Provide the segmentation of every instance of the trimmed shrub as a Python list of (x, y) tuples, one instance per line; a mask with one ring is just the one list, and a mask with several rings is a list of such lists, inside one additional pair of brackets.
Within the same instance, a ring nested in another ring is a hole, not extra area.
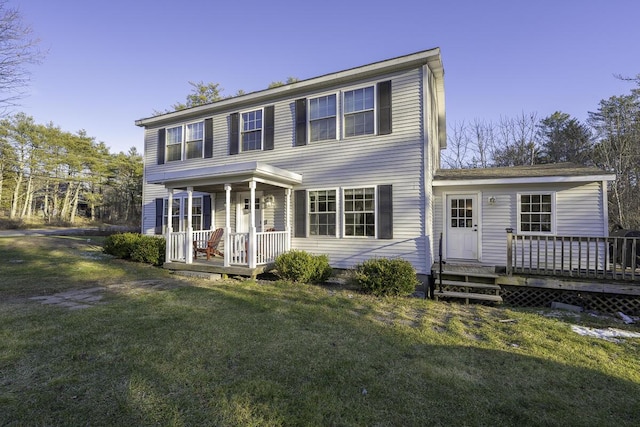
[(120, 233), (109, 236), (105, 239), (103, 248), (105, 253), (110, 254), (116, 257), (124, 259), (130, 259), (135, 246), (143, 235), (136, 233)]
[(418, 283), (416, 272), (411, 263), (403, 259), (374, 258), (366, 261), (360, 264), (356, 265), (353, 275), (353, 279), (363, 292), (372, 294), (378, 296), (405, 296), (413, 293)]
[(327, 280), (330, 276), (332, 272), (327, 255), (313, 255), (305, 251), (296, 250), (292, 250), (278, 256), (275, 261), (275, 264), (278, 275), (283, 279), (295, 282), (306, 283), (321, 283)]
[(164, 263), (165, 255), (166, 243), (165, 239), (151, 236), (141, 236), (139, 240), (134, 245), (131, 255), (131, 260), (138, 262), (146, 263), (158, 266), (162, 265)]

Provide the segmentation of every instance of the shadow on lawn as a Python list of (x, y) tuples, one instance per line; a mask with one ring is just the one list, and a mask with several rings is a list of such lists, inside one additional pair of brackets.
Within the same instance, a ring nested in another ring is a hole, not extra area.
[[(640, 415), (640, 384), (582, 366), (586, 356), (569, 352), (550, 339), (544, 342), (549, 358), (526, 355), (526, 348), (508, 348), (509, 331), (500, 336), (505, 342), (501, 349), (487, 348), (490, 344), (468, 338), (456, 325), (455, 313), (441, 316), (438, 329), (425, 322), (403, 323), (402, 313), (395, 313), (394, 304), (329, 288), (230, 281), (162, 291), (121, 294), (107, 305), (76, 312), (50, 310), (41, 321), (49, 326), (40, 332), (28, 313), (19, 314), (25, 321), (11, 323), (10, 333), (19, 336), (25, 348), (0, 360), (4, 378), (0, 392), (0, 424), (193, 425), (635, 425)], [(52, 287), (88, 283), (87, 276), (76, 277), (83, 260), (70, 261), (70, 254), (86, 249), (81, 241), (59, 241), (46, 257), (39, 257), (36, 244), (20, 243), (8, 250), (0, 241), (0, 256), (41, 264), (38, 271), (54, 273)], [(102, 277), (135, 275), (143, 266), (118, 260), (98, 261)], [(609, 363), (615, 363), (617, 346), (581, 337), (583, 354), (611, 354)], [(18, 267), (0, 260), (0, 278), (6, 274), (27, 274)], [(433, 310), (434, 302), (417, 300), (410, 306), (416, 312)], [(38, 308), (41, 317), (47, 308)]]
[[(179, 291), (186, 294), (195, 294), (189, 300), (191, 314), (164, 327), (180, 330), (197, 341), (180, 343), (186, 350), (172, 360), (144, 363), (134, 376), (146, 380), (143, 389), (172, 409), (170, 413), (180, 410), (180, 422), (187, 424), (198, 422), (200, 415), (214, 424), (361, 425), (635, 425), (640, 414), (640, 384), (590, 369), (531, 356), (516, 351), (496, 350), (464, 345), (435, 345), (432, 338), (434, 332), (418, 328), (398, 328), (376, 320), (377, 311), (359, 298), (349, 299), (324, 296), (309, 298), (295, 291), (279, 299), (255, 286), (250, 288), (232, 284)], [(182, 396), (175, 396), (169, 391), (183, 380), (184, 363), (189, 364), (191, 388)], [(138, 390), (137, 397), (127, 402), (142, 420), (153, 415), (140, 400), (145, 391)], [(599, 347), (600, 343), (585, 339), (585, 346)], [(174, 371), (165, 367), (173, 363), (181, 368)]]

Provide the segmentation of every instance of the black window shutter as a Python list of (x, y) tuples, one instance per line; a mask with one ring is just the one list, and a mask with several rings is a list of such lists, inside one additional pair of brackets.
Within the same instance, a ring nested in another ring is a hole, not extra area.
[(212, 158), (213, 150), (213, 122), (212, 118), (204, 119), (204, 158)]
[(307, 124), (306, 109), (306, 99), (299, 99), (295, 101), (295, 119), (296, 123), (295, 138), (295, 146), (301, 146), (306, 145), (307, 141), (307, 137), (306, 128)]
[(165, 128), (163, 128), (158, 130), (158, 135), (157, 158), (157, 164), (160, 165), (165, 163)]
[(378, 191), (377, 198), (378, 209), (377, 228), (377, 234), (379, 239), (393, 239), (393, 215), (392, 192), (392, 185), (379, 185), (377, 191)]
[(391, 99), (391, 80), (377, 83), (378, 95), (378, 134), (383, 135), (392, 133), (392, 122)]
[(307, 205), (306, 196), (306, 190), (295, 190), (295, 224), (294, 237), (306, 237), (306, 217), (307, 219), (306, 210)]
[(204, 196), (203, 197), (203, 207), (202, 205), (203, 213), (203, 229), (205, 230), (210, 229), (211, 225), (211, 197), (210, 195), (206, 195)]
[(263, 150), (274, 150), (274, 106), (268, 106), (264, 108), (264, 131), (264, 145)]
[(164, 213), (164, 198), (155, 198), (155, 234), (162, 234), (163, 219)]
[(230, 115), (230, 123), (229, 154), (234, 155), (239, 153), (239, 113), (234, 113)]

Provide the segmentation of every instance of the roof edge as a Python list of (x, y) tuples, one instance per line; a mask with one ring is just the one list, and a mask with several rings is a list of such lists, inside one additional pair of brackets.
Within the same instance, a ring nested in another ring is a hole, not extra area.
[(152, 126), (164, 122), (201, 115), (210, 111), (213, 112), (218, 110), (231, 109), (235, 105), (240, 106), (244, 104), (263, 102), (265, 100), (311, 90), (317, 87), (352, 79), (361, 76), (368, 76), (392, 72), (423, 65), (428, 64), (438, 78), (442, 79), (444, 73), (440, 53), (440, 47), (429, 49), (360, 66), (311, 78), (277, 87), (253, 92), (247, 94), (224, 99), (216, 102), (181, 110), (136, 120), (134, 125), (142, 127)]

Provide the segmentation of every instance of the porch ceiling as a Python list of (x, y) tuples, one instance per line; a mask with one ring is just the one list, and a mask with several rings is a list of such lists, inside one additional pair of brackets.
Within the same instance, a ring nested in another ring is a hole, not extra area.
[(266, 186), (274, 186), (284, 188), (291, 188), (295, 185), (302, 183), (302, 175), (261, 162), (254, 161), (206, 167), (202, 168), (151, 174), (146, 178), (149, 183), (162, 185), (169, 189), (185, 189), (192, 186), (196, 191), (211, 192), (222, 191), (225, 184), (234, 185), (253, 181)]

